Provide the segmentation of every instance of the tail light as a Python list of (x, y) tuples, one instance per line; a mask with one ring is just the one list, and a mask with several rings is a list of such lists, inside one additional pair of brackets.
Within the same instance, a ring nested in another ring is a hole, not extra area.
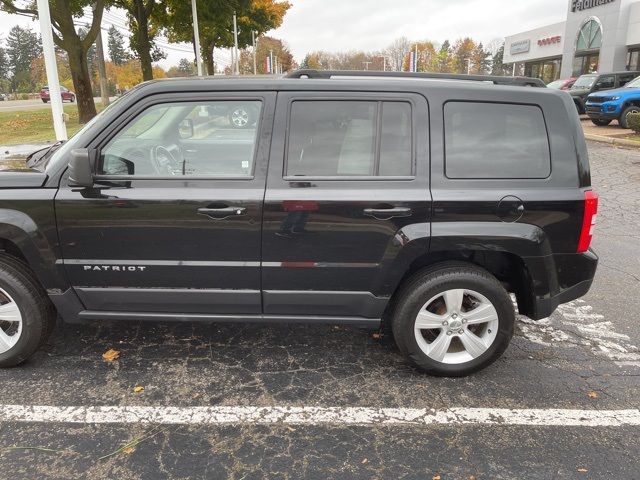
[(584, 193), (584, 209), (583, 222), (577, 249), (578, 253), (583, 253), (589, 250), (592, 239), (596, 221), (598, 206), (598, 196), (595, 191), (590, 190)]

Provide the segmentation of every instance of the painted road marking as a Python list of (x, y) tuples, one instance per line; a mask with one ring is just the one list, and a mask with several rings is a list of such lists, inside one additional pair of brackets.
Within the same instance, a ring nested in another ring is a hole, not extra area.
[(640, 351), (637, 346), (632, 344), (629, 336), (615, 331), (612, 322), (607, 320), (583, 300), (579, 299), (559, 306), (556, 313), (549, 318), (538, 321), (534, 321), (520, 316), (520, 328), (524, 336), (532, 342), (546, 346), (558, 345), (565, 346), (569, 343), (587, 346), (595, 355), (607, 357), (621, 367), (640, 367)]
[(324, 424), (341, 425), (408, 425), (413, 426), (436, 425), (497, 425), (603, 427), (640, 426), (640, 409), (618, 410), (529, 409), (457, 408), (443, 410), (404, 408), (329, 407), (263, 407), (241, 406), (179, 407), (145, 406), (48, 406), (0, 405), (0, 422), (100, 424), (170, 424), (193, 425), (266, 424), (318, 425)]

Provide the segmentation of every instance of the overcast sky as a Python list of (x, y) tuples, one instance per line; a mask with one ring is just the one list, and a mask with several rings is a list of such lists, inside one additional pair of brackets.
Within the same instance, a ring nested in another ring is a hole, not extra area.
[[(358, 49), (371, 51), (383, 49), (396, 38), (404, 36), (412, 40), (451, 41), (464, 36), (469, 36), (486, 44), (494, 39), (552, 23), (563, 21), (566, 17), (568, 0), (391, 0), (289, 0), (292, 6), (285, 17), (282, 27), (268, 34), (286, 41), (298, 62), (302, 61), (307, 52), (316, 50), (339, 51)], [(0, 12), (0, 39), (4, 40), (10, 27), (15, 24), (30, 25), (37, 30), (38, 24), (26, 18)], [(160, 64), (166, 68), (176, 64), (181, 57), (193, 58), (187, 46), (182, 45), (167, 51), (169, 57)], [(229, 59), (228, 52), (219, 52), (216, 56), (224, 64)], [(124, 18), (122, 12), (115, 12), (107, 18)], [(102, 25), (108, 28), (112, 24), (106, 17)]]

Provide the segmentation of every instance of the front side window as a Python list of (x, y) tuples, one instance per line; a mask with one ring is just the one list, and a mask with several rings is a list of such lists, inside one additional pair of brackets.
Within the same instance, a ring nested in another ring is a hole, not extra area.
[(290, 124), (287, 151), (286, 176), (333, 177), (408, 176), (412, 174), (412, 116), (410, 103), (389, 101), (314, 101), (293, 101), (290, 112)]
[(446, 177), (454, 179), (502, 179), (545, 178), (549, 176), (551, 167), (549, 141), (542, 112), (539, 107), (528, 105), (483, 103), (475, 102), (448, 102), (444, 109), (445, 131), (445, 163)]
[(225, 100), (204, 102), (181, 102), (158, 104), (147, 108), (113, 138), (102, 151), (98, 171), (99, 175), (117, 175), (158, 177), (211, 176), (248, 176), (252, 174), (262, 103), (258, 100)]
[(607, 75), (609, 76), (604, 76), (600, 77), (596, 83), (595, 88), (595, 90), (602, 90), (613, 89), (615, 86), (615, 77), (612, 75)]

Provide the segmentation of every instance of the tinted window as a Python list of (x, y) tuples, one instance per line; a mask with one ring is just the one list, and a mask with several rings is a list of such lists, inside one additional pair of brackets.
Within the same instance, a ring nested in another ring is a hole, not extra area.
[(99, 173), (105, 175), (132, 175), (169, 177), (194, 176), (249, 176), (252, 172), (258, 127), (261, 111), (261, 101), (215, 101), (211, 102), (192, 102), (160, 104), (150, 107), (140, 114), (126, 127), (114, 137), (102, 151)]
[(445, 105), (444, 113), (445, 123), (446, 173), (448, 178), (546, 178), (550, 173), (550, 158), (548, 138), (542, 112), (539, 107), (523, 105), (459, 102), (450, 102)]
[(619, 86), (622, 87), (626, 85), (633, 80), (637, 76), (634, 74), (625, 74), (619, 76)]
[(595, 90), (600, 90), (613, 89), (615, 86), (615, 77), (611, 75), (612, 76), (603, 76), (598, 79), (595, 86)]
[[(346, 176), (410, 176), (412, 169), (412, 145), (411, 104), (402, 102), (347, 101), (294, 101), (291, 107), (290, 120), (290, 131), (288, 140), (286, 176), (315, 176), (319, 177)], [(377, 149), (377, 138), (381, 147)]]

